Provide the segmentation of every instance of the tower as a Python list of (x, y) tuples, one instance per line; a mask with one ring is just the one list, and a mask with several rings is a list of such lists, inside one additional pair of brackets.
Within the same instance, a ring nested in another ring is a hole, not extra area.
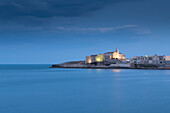
[(116, 49), (116, 53), (119, 54), (119, 51), (117, 47)]

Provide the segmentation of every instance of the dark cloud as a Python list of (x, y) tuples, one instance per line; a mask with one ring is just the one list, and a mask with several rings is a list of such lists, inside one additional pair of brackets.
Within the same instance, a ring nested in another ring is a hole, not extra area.
[[(50, 27), (65, 26), (78, 26), (74, 24), (78, 24), (81, 23), (78, 18), (70, 18), (73, 17), (80, 17), (80, 20), (85, 17), (88, 16), (92, 16), (96, 14), (96, 11), (99, 11), (104, 8), (108, 6), (107, 5), (119, 3), (121, 4), (121, 2), (141, 1), (143, 0), (0, 0), (0, 24), (1, 22), (0, 30), (1, 32), (6, 31), (35, 31), (45, 29), (49, 30), (54, 29)], [(101, 17), (102, 17), (106, 14), (102, 14)], [(86, 21), (84, 24), (88, 23)], [(110, 12), (110, 10), (107, 11)]]
[(3, 19), (20, 19), (24, 17), (35, 17), (40, 18), (59, 17), (57, 16), (64, 17), (74, 17), (87, 15), (93, 12), (101, 9), (107, 5), (107, 4), (126, 1), (133, 1), (131, 0), (0, 0), (0, 18)]

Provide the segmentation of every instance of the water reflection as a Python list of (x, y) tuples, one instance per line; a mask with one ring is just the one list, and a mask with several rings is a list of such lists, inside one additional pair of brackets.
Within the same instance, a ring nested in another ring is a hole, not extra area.
[(119, 69), (113, 69), (112, 71), (116, 73), (118, 73), (122, 71)]
[(101, 73), (102, 71), (102, 69), (96, 69), (98, 73)]

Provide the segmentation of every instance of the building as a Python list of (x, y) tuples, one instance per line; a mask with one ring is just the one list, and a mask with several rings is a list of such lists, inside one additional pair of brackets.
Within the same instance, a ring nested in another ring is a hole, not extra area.
[(87, 64), (88, 63), (92, 63), (92, 61), (91, 56), (86, 56), (86, 60), (85, 63)]
[(125, 54), (120, 53), (118, 49), (117, 48), (115, 52), (107, 52), (103, 54), (96, 55), (86, 56), (86, 64), (96, 63), (100, 62), (115, 63), (121, 60), (126, 60)]
[(90, 56), (86, 56), (86, 60), (85, 63), (88, 64), (89, 62), (89, 64), (97, 62), (96, 61), (96, 56), (98, 55), (92, 55)]
[(168, 63), (170, 60), (170, 56), (165, 56), (165, 59)]
[(155, 55), (151, 56), (146, 56), (148, 55), (144, 56), (140, 56), (136, 57), (137, 56), (133, 57), (133, 59), (131, 61), (132, 63), (137, 64), (163, 64), (165, 61), (165, 56), (164, 55), (162, 56)]
[(115, 63), (120, 62), (118, 63), (125, 61), (126, 61), (126, 59), (125, 54), (120, 53), (118, 49), (117, 48), (115, 52), (110, 52), (104, 53), (105, 61), (106, 62), (111, 63)]
[(112, 57), (110, 56), (112, 56), (114, 52), (108, 52), (103, 54), (105, 59), (105, 62), (110, 62)]
[(165, 67), (170, 67), (170, 56), (165, 56)]
[(95, 57), (96, 61), (97, 62), (101, 62), (105, 61), (104, 55), (102, 54), (100, 54)]
[(111, 56), (112, 59), (125, 60), (126, 59), (125, 54), (120, 53), (118, 49), (117, 48), (115, 52), (113, 52), (113, 54)]
[(157, 55), (149, 56), (145, 55), (147, 56), (138, 56), (132, 57), (134, 58), (130, 60), (131, 63), (135, 65), (139, 65), (152, 66), (166, 66), (164, 65), (169, 63), (170, 65), (170, 56), (161, 55)]

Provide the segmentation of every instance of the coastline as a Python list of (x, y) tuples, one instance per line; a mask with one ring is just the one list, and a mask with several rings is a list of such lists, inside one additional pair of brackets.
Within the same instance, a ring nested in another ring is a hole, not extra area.
[(148, 70), (170, 70), (170, 67), (158, 67), (152, 66), (148, 67), (144, 66), (146, 67), (142, 66), (138, 67), (132, 66), (126, 67), (128, 66), (124, 67), (126, 66), (121, 66), (115, 65), (117, 66), (113, 66), (107, 65), (109, 66), (102, 64), (100, 64), (100, 63), (96, 65), (92, 64), (86, 64), (85, 61), (69, 61), (71, 62), (66, 62), (58, 64), (54, 64), (49, 68), (63, 68), (78, 69), (133, 69)]
[(91, 67), (86, 66), (88, 67), (82, 66), (61, 66), (57, 64), (52, 65), (50, 68), (64, 68), (77, 69), (133, 69), (146, 70), (170, 70), (170, 68), (142, 68), (128, 67), (108, 67), (110, 66), (106, 67), (101, 66), (99, 67), (95, 66)]

